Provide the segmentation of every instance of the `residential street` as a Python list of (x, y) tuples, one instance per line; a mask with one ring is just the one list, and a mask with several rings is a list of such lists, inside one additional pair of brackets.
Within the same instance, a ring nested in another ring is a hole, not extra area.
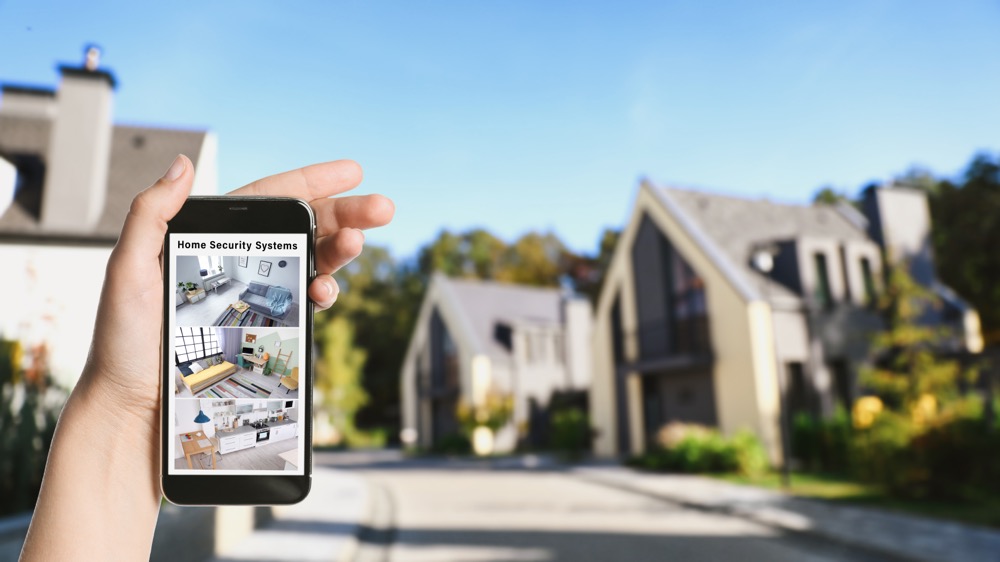
[(528, 466), (520, 460), (486, 462), (429, 460), (402, 460), (385, 453), (338, 455), (317, 454), (317, 463), (335, 463), (368, 479), (377, 498), (376, 527), (363, 534), (359, 560), (388, 560), (399, 562), (561, 560), (573, 561), (646, 560), (885, 560), (838, 545), (799, 535), (790, 535), (741, 518), (689, 508), (671, 502), (586, 481), (571, 472)]

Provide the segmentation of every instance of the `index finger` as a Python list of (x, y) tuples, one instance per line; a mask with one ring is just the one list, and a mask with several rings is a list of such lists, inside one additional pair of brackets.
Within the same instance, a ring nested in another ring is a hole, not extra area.
[(360, 184), (363, 176), (361, 168), (357, 163), (351, 160), (338, 160), (308, 166), (257, 180), (230, 192), (229, 195), (294, 197), (308, 201), (324, 198), (348, 191)]

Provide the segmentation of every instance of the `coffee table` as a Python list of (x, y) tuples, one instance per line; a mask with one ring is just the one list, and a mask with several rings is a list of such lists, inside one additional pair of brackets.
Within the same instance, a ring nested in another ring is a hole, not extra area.
[(242, 320), (243, 317), (249, 309), (249, 305), (243, 301), (238, 301), (230, 306), (238, 313), (238, 318)]

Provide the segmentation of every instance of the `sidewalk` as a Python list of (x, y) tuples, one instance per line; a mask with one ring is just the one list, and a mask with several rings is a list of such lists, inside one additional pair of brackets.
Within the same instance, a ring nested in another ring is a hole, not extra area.
[(701, 476), (645, 473), (617, 466), (590, 466), (571, 469), (573, 474), (585, 480), (656, 497), (697, 508), (731, 514), (787, 531), (813, 534), (834, 541), (908, 559), (925, 561), (1000, 561), (1000, 531), (949, 522), (794, 497), (770, 490), (733, 484)]
[(357, 549), (357, 536), (368, 506), (368, 486), (362, 478), (349, 472), (315, 466), (311, 493), (303, 502), (290, 506), (277, 506), (273, 508), (274, 519), (252, 533), (238, 544), (212, 560), (216, 562), (247, 560), (343, 561), (352, 560)]

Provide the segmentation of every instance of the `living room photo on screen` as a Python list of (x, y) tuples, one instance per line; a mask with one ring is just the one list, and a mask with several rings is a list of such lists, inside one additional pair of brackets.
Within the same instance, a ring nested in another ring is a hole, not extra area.
[(173, 386), (175, 395), (179, 398), (236, 399), (297, 399), (299, 395), (299, 378), (303, 362), (304, 342), (300, 341), (300, 330), (293, 328), (248, 327), (244, 328), (204, 327), (182, 327), (175, 328), (173, 356), (174, 360)]
[(182, 326), (266, 327), (294, 327), (299, 325), (299, 312), (304, 295), (300, 295), (300, 258), (292, 256), (281, 257), (263, 256), (199, 256), (176, 256), (176, 324)]

